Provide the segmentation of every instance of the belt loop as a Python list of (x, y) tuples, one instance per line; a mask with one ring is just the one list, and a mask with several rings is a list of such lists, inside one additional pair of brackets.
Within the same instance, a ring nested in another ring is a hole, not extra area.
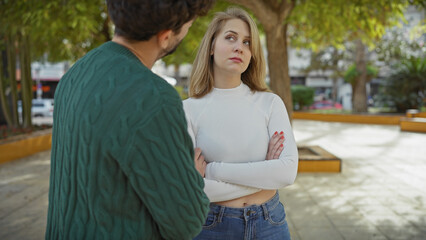
[(223, 217), (224, 212), (226, 207), (225, 206), (221, 206), (221, 207), (218, 214), (218, 222), (221, 222)]
[(267, 220), (269, 219), (269, 214), (268, 209), (266, 205), (267, 204), (261, 204), (263, 210), (263, 214), (266, 221)]

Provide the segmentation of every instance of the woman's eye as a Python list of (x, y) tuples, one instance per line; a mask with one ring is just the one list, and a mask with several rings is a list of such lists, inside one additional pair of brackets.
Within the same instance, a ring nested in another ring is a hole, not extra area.
[(235, 40), (235, 37), (233, 36), (227, 36), (226, 39), (229, 40), (233, 40), (231, 41)]
[(250, 41), (248, 40), (247, 40), (242, 43), (248, 46), (250, 45)]

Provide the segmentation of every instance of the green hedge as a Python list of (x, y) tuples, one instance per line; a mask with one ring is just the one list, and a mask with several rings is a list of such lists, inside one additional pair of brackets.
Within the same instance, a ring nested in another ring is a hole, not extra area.
[(301, 110), (311, 105), (314, 101), (314, 96), (315, 92), (314, 88), (307, 87), (302, 85), (293, 85), (295, 86), (291, 86), (292, 97), (293, 101), (293, 110)]

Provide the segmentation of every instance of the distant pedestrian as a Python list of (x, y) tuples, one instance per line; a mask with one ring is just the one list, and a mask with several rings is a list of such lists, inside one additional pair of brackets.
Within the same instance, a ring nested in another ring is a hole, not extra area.
[(91, 51), (78, 61), (61, 79), (55, 94), (55, 105), (52, 144), (48, 218), (46, 233), (46, 239), (190, 239), (199, 233), (208, 211), (208, 199), (203, 191), (204, 182), (194, 166), (194, 149), (189, 135), (181, 100), (173, 87), (150, 70), (155, 61), (172, 52), (184, 37), (196, 17), (205, 14), (212, 5), (212, 0), (107, 0), (109, 16), (115, 25), (114, 39)]

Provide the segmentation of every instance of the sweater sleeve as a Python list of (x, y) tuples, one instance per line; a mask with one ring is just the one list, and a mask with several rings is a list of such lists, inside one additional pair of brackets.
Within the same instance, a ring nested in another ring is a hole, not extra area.
[[(132, 187), (148, 210), (164, 239), (192, 239), (200, 232), (208, 212), (209, 201), (203, 190), (204, 185), (203, 180), (194, 167), (193, 157), (194, 153), (190, 137), (186, 131), (187, 127), (182, 107), (165, 103), (158, 107), (155, 112), (148, 114), (149, 119), (128, 131), (129, 136), (122, 136), (132, 138), (128, 140), (129, 144), (123, 160), (119, 164), (127, 176)], [(131, 122), (133, 119), (121, 119), (125, 122)]]
[(285, 137), (284, 148), (279, 158), (271, 160), (259, 159), (259, 161), (246, 163), (234, 163), (214, 162), (207, 164), (206, 173), (206, 178), (218, 181), (264, 189), (279, 189), (294, 183), (297, 174), (298, 160), (298, 153), (296, 144), (286, 109), (284, 103), (276, 94), (271, 105), (270, 117), (268, 124), (268, 132), (271, 137), (275, 131), (283, 131)]

